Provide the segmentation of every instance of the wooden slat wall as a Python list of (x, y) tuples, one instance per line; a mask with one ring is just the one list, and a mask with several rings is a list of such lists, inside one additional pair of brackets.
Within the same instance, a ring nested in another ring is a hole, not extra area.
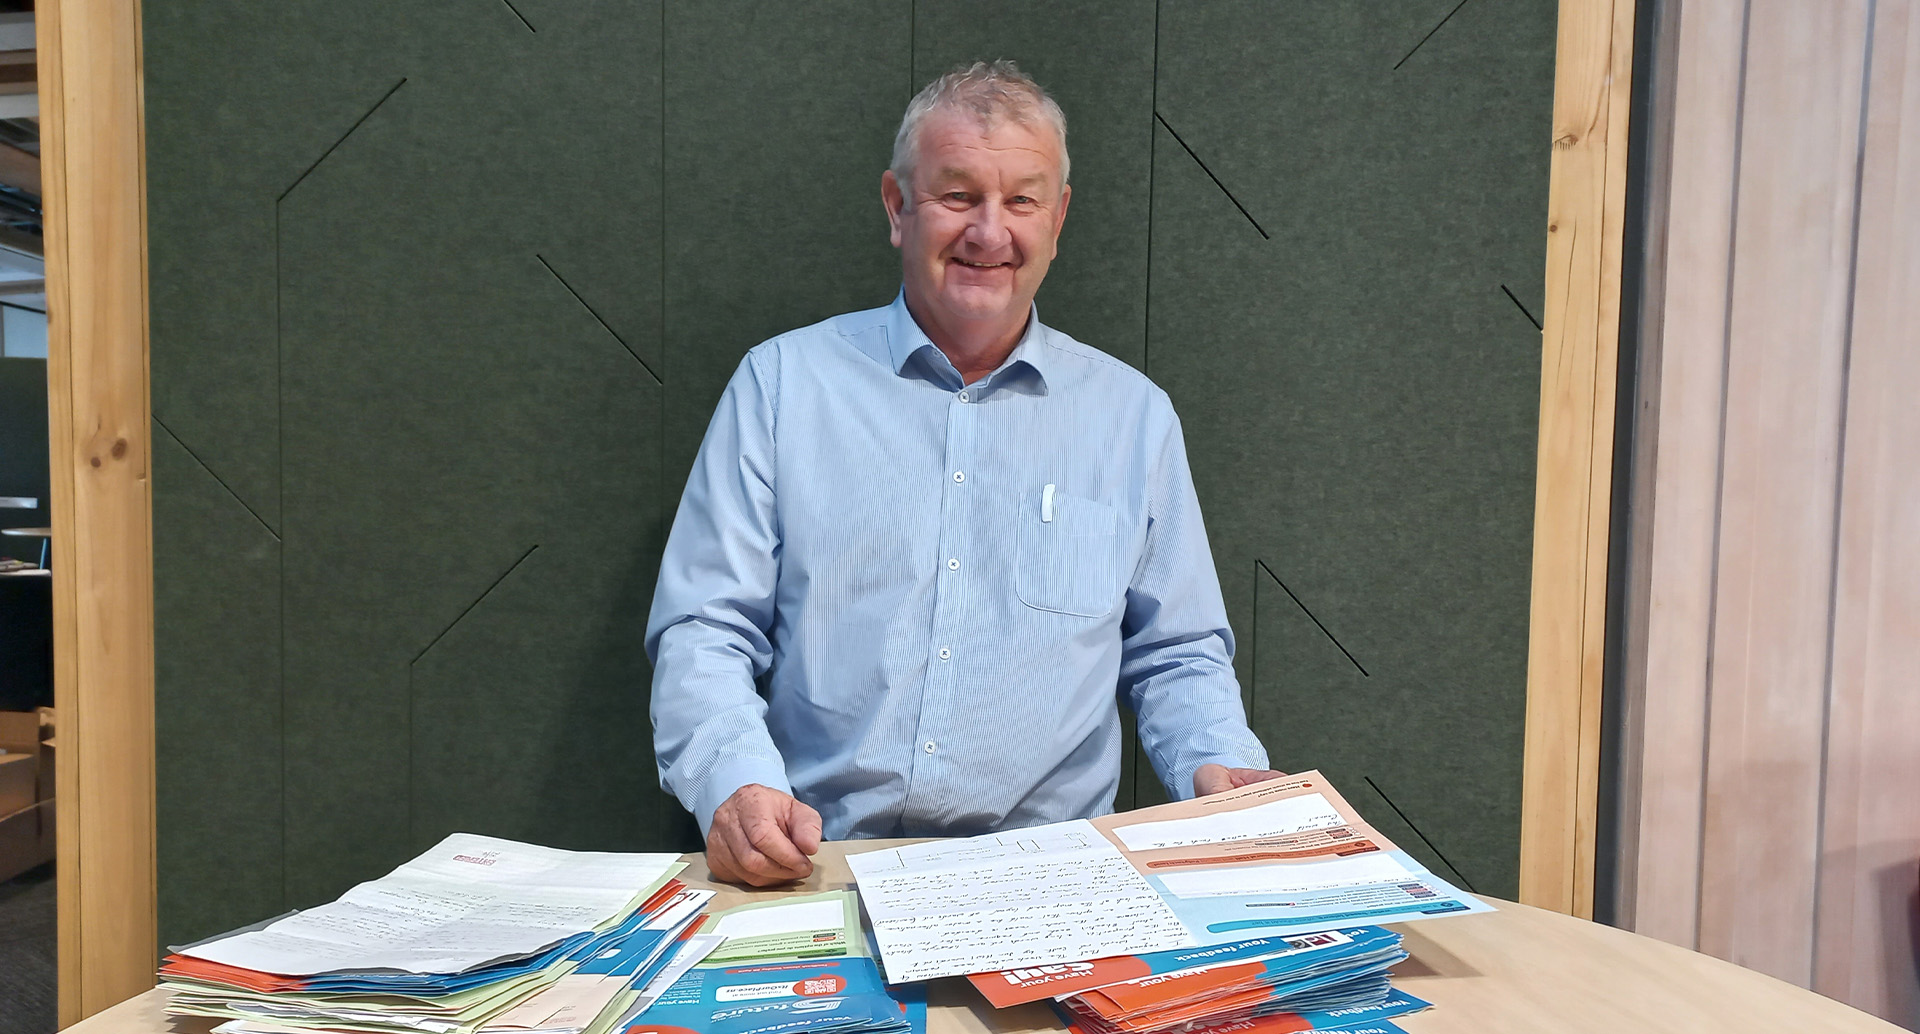
[(57, 850), (60, 1023), (69, 1025), (152, 985), (155, 962), (153, 667), (143, 148), (139, 50), (141, 25), (137, 0), (56, 0), (37, 7), (49, 318), (49, 372), (56, 656), (55, 689), (61, 724)]
[(1920, 463), (1920, 350), (1913, 346), (1920, 281), (1920, 71), (1914, 0), (1842, 0), (1818, 6), (1777, 0), (1688, 0), (1678, 21), (1665, 252), (1651, 263), (1663, 280), (1650, 406), (1652, 506), (1634, 539), (1645, 572), (1626, 682), (1638, 687), (1624, 816), (1636, 835), (1623, 840), (1620, 920), (1633, 928), (1821, 991), (1911, 1026), (1920, 1023), (1920, 991), (1913, 958), (1920, 851), (1920, 705), (1910, 681), (1920, 654)]
[(1599, 735), (1626, 160), (1635, 0), (1562, 0), (1557, 45), (1533, 570), (1519, 896), (1523, 902), (1585, 917), (1592, 917)]
[(1859, 239), (1841, 460), (1826, 777), (1814, 947), (1814, 989), (1873, 1009), (1910, 1027), (1920, 1027), (1920, 962), (1914, 956), (1920, 921), (1920, 702), (1914, 679), (1920, 668), (1920, 103), (1920, 3), (1880, 0), (1871, 39), (1869, 91), (1860, 195)]
[[(1817, 870), (1819, 783), (1843, 361), (1846, 342), (1866, 0), (1809, 5), (1768, 0), (1753, 4), (1749, 24), (1727, 338), (1727, 364), (1711, 681), (1702, 870), (1717, 877), (1702, 883), (1699, 948), (1804, 986), (1810, 975), (1813, 889)], [(1755, 886), (1772, 886), (1767, 907), (1753, 908)]]
[(1701, 813), (1714, 550), (1725, 359), (1726, 290), (1732, 222), (1731, 190), (1736, 153), (1744, 6), (1741, 2), (1694, 2), (1682, 6), (1673, 89), (1665, 254), (1668, 268), (1688, 271), (1665, 282), (1663, 308), (1653, 315), (1664, 348), (1642, 359), (1642, 385), (1657, 392), (1649, 409), (1658, 426), (1650, 451), (1655, 463), (1635, 476), (1653, 481), (1653, 506), (1634, 542), (1652, 554), (1644, 569), (1661, 573), (1646, 585), (1646, 614), (1659, 614), (1659, 621), (1644, 620), (1644, 654), (1636, 665), (1648, 686), (1633, 716), (1639, 739), (1637, 821), (1622, 823), (1636, 830), (1640, 876), (1621, 888), (1622, 919), (1638, 916), (1639, 930), (1677, 944), (1696, 942)]

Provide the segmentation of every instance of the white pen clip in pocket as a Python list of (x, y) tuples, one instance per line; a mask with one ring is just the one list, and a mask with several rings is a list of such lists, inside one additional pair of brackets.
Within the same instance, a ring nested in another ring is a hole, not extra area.
[(1054, 496), (1056, 485), (1050, 482), (1044, 486), (1041, 497), (1041, 522), (1050, 523), (1053, 519), (1053, 506)]

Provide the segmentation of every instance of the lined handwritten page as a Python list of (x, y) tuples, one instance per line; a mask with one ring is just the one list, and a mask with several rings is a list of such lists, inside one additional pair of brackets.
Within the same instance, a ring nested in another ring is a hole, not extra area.
[(874, 927), (890, 983), (1188, 947), (1197, 943), (1163, 899), (1109, 841), (1083, 819), (1017, 831), (852, 855), (847, 858)]

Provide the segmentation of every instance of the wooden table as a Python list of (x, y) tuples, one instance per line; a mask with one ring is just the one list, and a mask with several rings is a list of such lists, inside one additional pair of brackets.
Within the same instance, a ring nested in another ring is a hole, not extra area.
[[(1496, 901), (1498, 912), (1397, 925), (1412, 957), (1396, 968), (1395, 985), (1436, 1005), (1431, 1011), (1393, 1020), (1412, 1034), (1653, 1034), (1658, 1031), (1691, 1034), (1906, 1034), (1901, 1028), (1808, 991), (1713, 958), (1613, 928), (1517, 904)], [(968, 984), (957, 978), (932, 983), (929, 1033), (992, 1032), (1018, 1034), (1062, 1029), (1043, 1004), (995, 1011)], [(843, 855), (901, 842), (868, 842), (824, 844), (811, 879), (774, 891), (752, 891), (708, 882), (702, 857), (694, 854), (682, 878), (695, 885), (716, 887), (715, 910), (782, 895), (813, 893), (852, 885)], [(170, 1022), (163, 1013), (164, 993), (154, 989), (69, 1028), (72, 1034), (202, 1034), (209, 1022)]]

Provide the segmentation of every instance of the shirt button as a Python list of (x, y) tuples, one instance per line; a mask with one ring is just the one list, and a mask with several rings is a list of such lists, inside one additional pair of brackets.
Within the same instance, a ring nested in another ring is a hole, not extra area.
[(937, 749), (936, 741), (931, 740), (927, 740), (923, 746), (924, 752), (930, 755), (935, 753)]
[(953, 474), (953, 481), (956, 483), (964, 483), (965, 479), (965, 475), (963, 471), (955, 471)]
[(963, 403), (970, 402), (970, 392), (966, 390), (963, 390), (958, 393), (958, 400)]
[(951, 655), (951, 650), (947, 647), (941, 647), (938, 651), (938, 656), (942, 661), (950, 659)]
[(960, 561), (956, 558), (950, 558), (947, 562), (947, 566), (950, 571), (957, 571), (960, 566)]

